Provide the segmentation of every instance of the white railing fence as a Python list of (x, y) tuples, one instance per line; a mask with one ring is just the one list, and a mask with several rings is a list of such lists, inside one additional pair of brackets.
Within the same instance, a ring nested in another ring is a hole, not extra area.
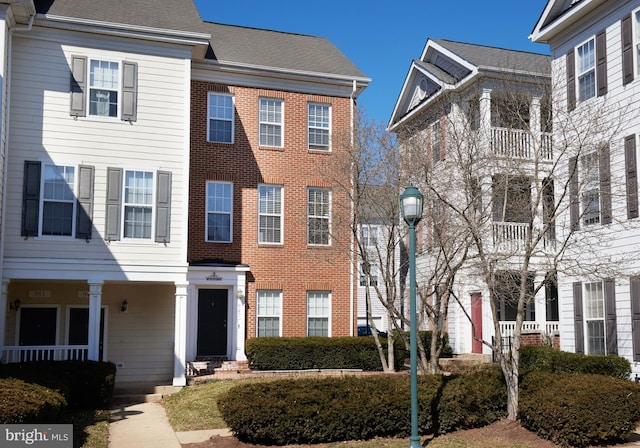
[[(531, 159), (534, 157), (531, 131), (525, 130), (496, 127), (491, 127), (491, 150), (493, 154), (501, 157), (525, 159)], [(540, 137), (539, 159), (553, 161), (552, 138), (552, 134), (543, 132)]]
[(12, 363), (34, 361), (59, 360), (87, 360), (88, 350), (88, 345), (67, 345), (63, 346), (58, 345), (54, 346), (5, 346), (2, 351), (2, 355), (1, 359), (3, 363)]

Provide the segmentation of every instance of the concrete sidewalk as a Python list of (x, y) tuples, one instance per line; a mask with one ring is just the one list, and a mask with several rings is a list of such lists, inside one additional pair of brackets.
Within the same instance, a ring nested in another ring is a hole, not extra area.
[(191, 431), (183, 432), (174, 432), (169, 423), (163, 406), (159, 403), (145, 402), (114, 407), (111, 412), (111, 421), (109, 425), (109, 448), (180, 448), (182, 444), (203, 442), (214, 435), (230, 436), (230, 432), (226, 429), (218, 430)]

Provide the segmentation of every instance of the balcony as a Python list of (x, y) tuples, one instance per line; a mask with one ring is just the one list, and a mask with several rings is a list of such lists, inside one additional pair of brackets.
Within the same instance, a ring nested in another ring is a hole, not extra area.
[(2, 355), (1, 359), (3, 363), (11, 363), (35, 361), (66, 360), (87, 360), (88, 350), (88, 345), (48, 345), (44, 346), (5, 346), (2, 351)]
[(491, 149), (492, 153), (499, 157), (534, 160), (532, 159), (537, 158), (547, 161), (553, 160), (552, 137), (551, 133), (541, 133), (540, 138), (539, 145), (541, 145), (538, 152), (534, 146), (535, 142), (530, 131), (509, 128), (491, 127)]
[(493, 222), (492, 225), (493, 245), (495, 250), (501, 252), (521, 252), (524, 250), (528, 232), (529, 223), (505, 222)]
[[(522, 332), (538, 332), (548, 336), (549, 336), (559, 333), (559, 322), (554, 321), (550, 322), (523, 321)], [(515, 330), (515, 321), (501, 321), (499, 322), (501, 336), (504, 338), (512, 338)]]

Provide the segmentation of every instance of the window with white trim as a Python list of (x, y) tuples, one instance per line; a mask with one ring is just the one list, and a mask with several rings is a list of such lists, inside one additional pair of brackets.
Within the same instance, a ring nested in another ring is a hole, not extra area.
[(362, 286), (376, 286), (378, 283), (378, 265), (374, 263), (368, 263), (369, 267), (369, 272), (367, 276), (366, 264), (361, 262), (360, 266), (360, 270), (359, 285)]
[(76, 183), (75, 174), (75, 167), (71, 166), (58, 166), (50, 164), (45, 164), (43, 169), (41, 206), (42, 208), (41, 235), (54, 236), (71, 236), (74, 234), (76, 208), (76, 198), (75, 187)]
[(153, 172), (143, 171), (126, 170), (125, 172), (123, 201), (124, 209), (123, 217), (124, 221), (124, 238), (129, 238), (150, 239), (152, 235), (154, 194), (154, 177)]
[(329, 323), (331, 294), (327, 291), (307, 291), (307, 336), (322, 336), (326, 337), (330, 336), (329, 327)]
[(209, 93), (208, 102), (207, 141), (211, 142), (228, 143), (233, 143), (234, 139), (234, 109), (233, 96), (225, 94), (213, 93)]
[(119, 62), (92, 59), (89, 63), (89, 115), (105, 117), (118, 117), (120, 83)]
[(433, 164), (435, 164), (441, 160), (441, 130), (440, 121), (437, 121), (431, 125), (431, 152)]
[(282, 295), (282, 291), (276, 290), (259, 290), (257, 293), (257, 303), (256, 307), (257, 323), (256, 327), (257, 337), (277, 337), (281, 336)]
[(595, 282), (593, 283), (585, 283), (584, 288), (585, 320), (586, 333), (587, 351), (588, 355), (606, 355), (605, 328), (605, 314), (603, 286), (603, 282)]
[(312, 150), (330, 150), (331, 120), (331, 109), (330, 105), (313, 103), (308, 103), (308, 148)]
[(232, 242), (232, 203), (233, 185), (229, 182), (207, 182), (206, 191), (206, 241), (211, 242)]
[(307, 215), (307, 227), (308, 239), (307, 243), (310, 245), (330, 245), (331, 209), (331, 193), (329, 189), (322, 188), (310, 187), (308, 190)]
[(577, 48), (577, 69), (578, 97), (579, 101), (583, 101), (593, 97), (596, 95), (596, 69), (595, 38), (593, 38)]
[(640, 74), (640, 11), (636, 11), (633, 15), (634, 18), (632, 27), (635, 29), (634, 37), (636, 64), (636, 73)]
[(376, 246), (378, 237), (378, 233), (379, 227), (374, 225), (362, 224), (360, 234), (361, 242), (362, 246), (372, 248)]
[(581, 163), (580, 172), (582, 173), (583, 191), (581, 199), (582, 205), (582, 210), (583, 222), (585, 225), (596, 224), (600, 222), (600, 187), (599, 164), (599, 158), (597, 152), (592, 152), (581, 157)]
[(265, 243), (282, 244), (283, 240), (283, 187), (278, 185), (260, 185), (258, 188), (258, 243)]
[(284, 118), (283, 109), (283, 101), (275, 99), (263, 99), (259, 99), (259, 145), (266, 146), (283, 147), (283, 122)]

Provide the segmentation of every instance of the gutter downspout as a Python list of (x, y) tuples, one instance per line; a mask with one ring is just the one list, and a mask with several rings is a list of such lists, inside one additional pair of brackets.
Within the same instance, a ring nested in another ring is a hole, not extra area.
[[(355, 232), (351, 231), (351, 243), (350, 278), (350, 335), (354, 337), (354, 320), (358, 318), (355, 314), (354, 280), (355, 278), (354, 268), (355, 264)], [(354, 78), (352, 86), (352, 91), (350, 97), (350, 144), (352, 152), (355, 142), (354, 134), (355, 130), (355, 97), (357, 85), (357, 82)], [(351, 216), (355, 217), (354, 194), (354, 190), (355, 188), (353, 176), (353, 161), (352, 163), (350, 180), (351, 196)], [(357, 221), (353, 223), (357, 226)]]

